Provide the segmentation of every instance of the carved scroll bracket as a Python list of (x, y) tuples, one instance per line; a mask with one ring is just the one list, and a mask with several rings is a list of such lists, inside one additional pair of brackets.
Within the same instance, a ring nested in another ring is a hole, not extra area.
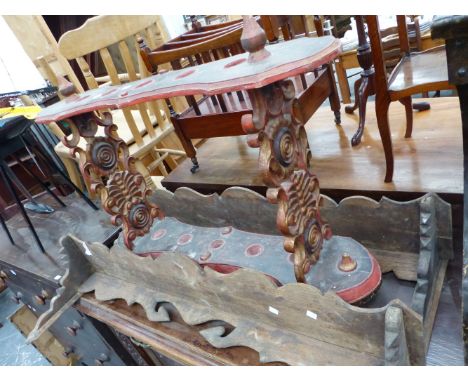
[(286, 237), (284, 243), (285, 250), (294, 254), (294, 263), (296, 278), (298, 282), (305, 282), (305, 275), (319, 258), (323, 240), (331, 237), (331, 231), (328, 225), (324, 224), (320, 217), (319, 209), (320, 191), (318, 179), (310, 170), (311, 166), (311, 154), (305, 130), (300, 117), (300, 112), (294, 86), (291, 80), (283, 80), (256, 90), (250, 90), (249, 95), (253, 109), (253, 114), (242, 116), (242, 127), (248, 135), (247, 141), (250, 147), (260, 147), (259, 162), (260, 170), (265, 184), (270, 187), (267, 192), (267, 197), (270, 202), (279, 205), (277, 216), (277, 225), (279, 229)]
[[(113, 123), (111, 114), (105, 111), (100, 118), (95, 113), (85, 113), (74, 117), (67, 121), (72, 131), (72, 139), (63, 138), (64, 145), (69, 148), (73, 156), (79, 155), (80, 169), (86, 184), (93, 197), (100, 196), (103, 209), (112, 216), (111, 220), (114, 225), (122, 225), (125, 245), (130, 249), (134, 248), (132, 243), (138, 236), (142, 236), (148, 232), (155, 218), (162, 218), (163, 215), (159, 208), (147, 199), (152, 192), (146, 185), (143, 175), (136, 170), (134, 158), (130, 156), (127, 145), (117, 134), (117, 126)], [(104, 136), (97, 136), (98, 126), (104, 126)], [(79, 146), (80, 138), (84, 138), (86, 142), (86, 149)]]

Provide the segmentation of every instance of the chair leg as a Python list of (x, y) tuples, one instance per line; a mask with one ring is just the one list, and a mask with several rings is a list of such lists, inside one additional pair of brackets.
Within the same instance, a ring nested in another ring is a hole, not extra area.
[(359, 106), (359, 89), (363, 79), (363, 77), (359, 77), (354, 84), (354, 92), (355, 100), (353, 106), (349, 105), (345, 107), (345, 112), (348, 114), (352, 114)]
[(351, 141), (352, 146), (356, 146), (360, 144), (364, 129), (365, 125), (366, 115), (366, 110), (367, 100), (369, 95), (371, 91), (370, 77), (362, 77), (362, 80), (360, 84), (359, 89), (357, 93), (355, 93), (356, 100), (359, 105), (359, 121), (358, 128), (356, 132), (352, 138)]
[(77, 168), (74, 161), (70, 158), (60, 157), (60, 158), (63, 163), (71, 181), (74, 185), (80, 189), (80, 191), (83, 191), (83, 182), (82, 182), (80, 173)]
[(342, 101), (344, 104), (348, 104), (351, 102), (349, 85), (346, 73), (346, 70), (344, 69), (341, 57), (335, 62), (335, 67), (337, 75)]
[(332, 66), (330, 63), (327, 67), (327, 71), (328, 73), (331, 90), (329, 98), (331, 108), (334, 113), (335, 118), (334, 120), (335, 124), (340, 124), (341, 122), (341, 114), (340, 112), (341, 104), (337, 89), (334, 75)]
[(147, 168), (142, 162), (141, 160), (136, 160), (135, 164), (137, 171), (138, 171), (143, 175), (146, 184), (149, 189), (154, 190), (156, 189), (156, 186), (152, 180), (151, 176)]
[(381, 99), (380, 97), (376, 97), (376, 110), (377, 122), (383, 146), (385, 156), (386, 164), (385, 182), (392, 182), (393, 177), (394, 165), (394, 161), (392, 145), (388, 114), (390, 103), (390, 99)]
[(0, 212), (0, 222), (6, 232), (9, 239), (12, 245), (15, 245), (15, 243), (14, 241), (3, 217)]
[(198, 161), (196, 157), (196, 151), (191, 140), (192, 139), (187, 138), (185, 134), (181, 128), (176, 117), (171, 118), (174, 128), (174, 132), (175, 131), (187, 155), (192, 161), (193, 165), (190, 170), (193, 174), (198, 171), (199, 167)]
[(55, 163), (55, 162), (46, 156), (45, 156), (39, 151), (37, 151), (37, 154), (56, 171), (57, 171), (68, 184), (82, 197), (91, 208), (97, 211), (99, 209), (81, 190), (78, 186), (73, 183), (70, 179)]
[(56, 194), (52, 192), (46, 184), (31, 171), (29, 169), (21, 160), (17, 155), (12, 155), (20, 166), (26, 173), (37, 181), (48, 194), (52, 196), (62, 207), (66, 207), (66, 206), (63, 202)]
[(399, 102), (403, 104), (405, 106), (406, 118), (406, 127), (405, 138), (410, 138), (412, 134), (413, 122), (413, 115), (412, 100), (410, 95), (409, 97), (405, 97), (399, 100)]
[(10, 193), (14, 197), (15, 201), (18, 206), (23, 217), (27, 223), (32, 234), (35, 240), (41, 251), (41, 252), (45, 253), (46, 252), (30, 220), (18, 195), (14, 189), (13, 183), (9, 178), (2, 163), (1, 163), (0, 168), (1, 174)]

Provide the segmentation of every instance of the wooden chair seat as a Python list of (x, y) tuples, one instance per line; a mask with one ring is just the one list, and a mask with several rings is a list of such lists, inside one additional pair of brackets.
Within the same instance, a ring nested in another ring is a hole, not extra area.
[[(211, 97), (204, 97), (197, 102), (200, 115), (191, 107), (186, 110), (177, 117), (176, 127), (182, 130), (185, 137), (189, 139), (203, 139), (217, 137), (246, 135), (241, 126), (241, 119), (244, 114), (252, 113), (252, 107), (247, 92), (243, 92), (243, 98), (241, 101), (236, 93), (228, 93), (223, 95), (224, 102), (227, 110), (223, 111), (219, 103), (214, 104)], [(318, 70), (316, 77), (313, 73), (308, 73), (303, 77), (307, 86), (304, 91), (300, 77), (289, 78), (293, 81), (301, 108), (304, 120), (308, 120), (327, 97), (326, 88), (326, 69)], [(317, 82), (317, 91), (313, 90), (312, 86)]]
[(446, 55), (444, 46), (419, 53), (413, 53), (403, 58), (395, 68), (389, 78), (389, 91), (392, 100), (399, 100), (401, 97), (428, 91), (445, 90), (453, 88), (448, 82), (447, 65)]

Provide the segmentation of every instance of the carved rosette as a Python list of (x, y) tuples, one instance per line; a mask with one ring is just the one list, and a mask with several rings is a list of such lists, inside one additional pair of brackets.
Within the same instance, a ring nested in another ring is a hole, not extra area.
[(249, 92), (253, 108), (253, 115), (243, 115), (242, 120), (242, 127), (248, 135), (247, 141), (250, 147), (260, 147), (259, 160), (259, 166), (265, 184), (270, 187), (267, 192), (267, 197), (271, 203), (278, 203), (277, 226), (281, 233), (286, 236), (284, 243), (285, 250), (294, 254), (294, 264), (296, 279), (300, 282), (305, 282), (305, 276), (312, 266), (319, 258), (324, 238), (328, 239), (331, 235), (330, 227), (321, 221), (319, 211), (320, 189), (317, 177), (311, 173), (311, 154), (305, 130), (302, 123), (294, 86), (291, 80), (284, 80)]
[[(129, 154), (128, 148), (124, 141), (117, 135), (117, 127), (112, 121), (112, 115), (106, 111), (101, 118), (92, 113), (88, 113), (73, 117), (73, 120), (68, 120), (72, 133), (71, 139), (64, 138), (63, 142), (71, 151), (72, 155), (79, 155), (80, 167), (83, 177), (93, 197), (100, 195), (103, 208), (112, 216), (111, 220), (114, 225), (122, 225), (124, 242), (129, 249), (133, 249), (133, 242), (136, 238), (149, 232), (155, 218), (164, 217), (159, 208), (148, 200), (151, 190), (147, 188), (144, 177), (136, 170), (134, 160)], [(96, 136), (98, 132), (98, 126), (104, 126), (104, 136)], [(86, 150), (79, 146), (80, 138), (84, 138), (86, 142)]]
[(269, 186), (279, 186), (281, 182), (288, 178), (296, 168), (306, 169), (310, 167), (311, 155), (305, 130), (302, 124), (293, 83), (289, 80), (285, 80), (264, 87), (249, 93), (253, 108), (253, 115), (244, 115), (242, 119), (242, 127), (248, 135), (248, 144), (252, 147), (260, 147), (259, 167), (265, 183)]

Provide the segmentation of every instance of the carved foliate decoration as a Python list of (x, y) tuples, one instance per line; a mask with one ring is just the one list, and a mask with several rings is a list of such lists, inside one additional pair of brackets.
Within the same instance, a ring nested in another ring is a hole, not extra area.
[(113, 224), (118, 225), (122, 224), (124, 232), (124, 241), (126, 246), (132, 250), (133, 246), (132, 242), (139, 236), (142, 236), (148, 233), (155, 217), (162, 218), (163, 214), (157, 206), (149, 201), (148, 198), (152, 191), (147, 188), (144, 178), (139, 172), (134, 169), (133, 164), (128, 167), (132, 170), (128, 171), (118, 171), (112, 174), (108, 181), (106, 186), (102, 188), (101, 196), (103, 208), (112, 216), (111, 220)]
[(323, 240), (331, 237), (331, 229), (321, 221), (319, 210), (320, 191), (317, 177), (311, 173), (311, 154), (305, 130), (301, 120), (300, 112), (295, 94), (294, 83), (290, 80), (283, 80), (248, 93), (253, 107), (253, 115), (243, 115), (242, 124), (244, 130), (248, 135), (248, 144), (252, 147), (260, 147), (259, 165), (263, 180), (269, 187), (267, 195), (270, 202), (279, 204), (277, 219), (277, 225), (279, 229), (286, 237), (284, 243), (285, 250), (294, 254), (294, 263), (296, 278), (299, 282), (305, 282), (305, 275), (319, 258)]
[[(122, 225), (125, 245), (130, 249), (134, 248), (132, 242), (138, 237), (147, 233), (156, 217), (164, 217), (159, 208), (148, 200), (151, 191), (146, 185), (144, 178), (135, 168), (135, 161), (129, 154), (128, 148), (124, 141), (117, 135), (117, 127), (112, 121), (112, 114), (105, 112), (101, 119), (92, 113), (81, 114), (68, 121), (72, 132), (72, 139), (64, 138), (63, 142), (71, 151), (73, 155), (79, 155), (80, 167), (83, 177), (93, 197), (100, 195), (103, 208), (112, 216), (111, 220), (114, 225)], [(86, 140), (86, 150), (78, 146), (81, 137)], [(104, 126), (104, 136), (95, 136), (98, 132), (98, 126)]]
[(331, 231), (328, 225), (322, 223), (319, 212), (318, 204), (320, 197), (320, 191), (317, 177), (306, 170), (297, 170), (291, 175), (289, 180), (283, 182), (279, 188), (270, 189), (268, 196), (269, 200), (274, 203), (278, 203), (277, 225), (282, 234), (286, 236), (284, 243), (285, 250), (294, 254), (294, 268), (297, 281), (301, 282), (305, 282), (305, 275), (310, 270), (310, 266), (318, 261), (324, 238), (328, 239), (331, 235)]

